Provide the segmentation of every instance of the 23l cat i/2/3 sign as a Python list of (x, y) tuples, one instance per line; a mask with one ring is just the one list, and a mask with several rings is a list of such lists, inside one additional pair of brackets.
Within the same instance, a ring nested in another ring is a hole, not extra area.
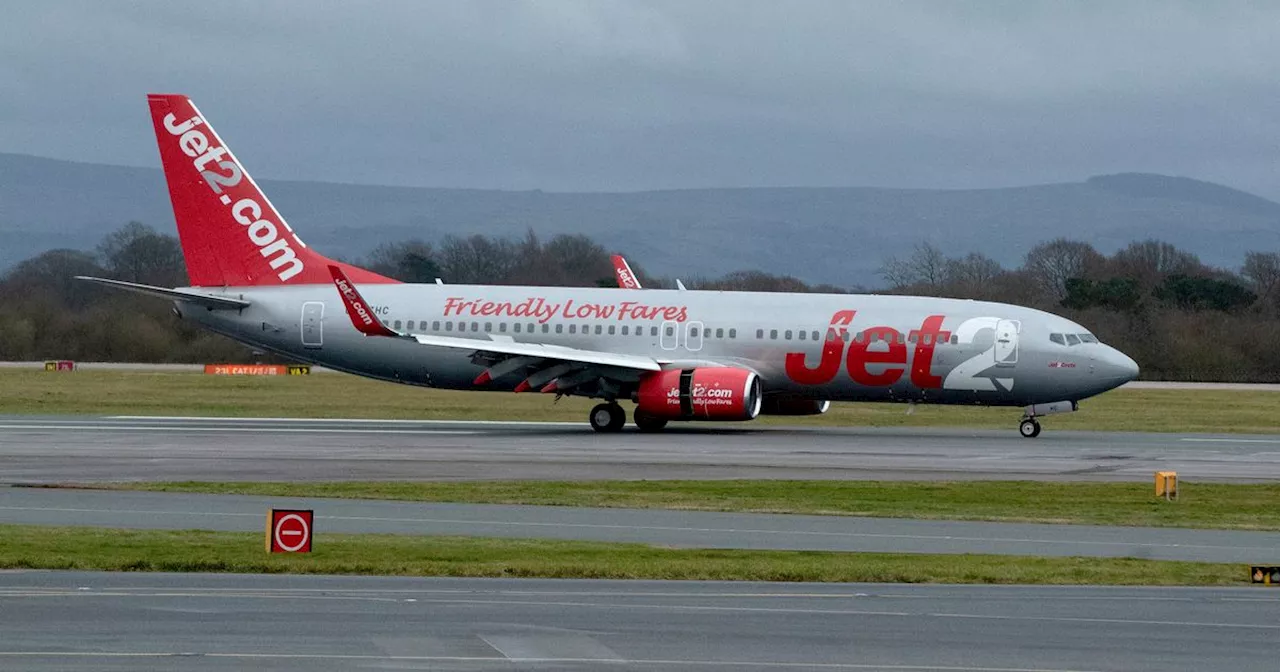
[(268, 551), (272, 553), (310, 553), (312, 545), (313, 510), (293, 510), (269, 509), (266, 544)]

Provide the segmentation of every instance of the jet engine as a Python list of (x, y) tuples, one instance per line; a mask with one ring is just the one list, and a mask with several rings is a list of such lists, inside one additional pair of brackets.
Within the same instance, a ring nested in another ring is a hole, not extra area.
[(761, 411), (762, 397), (760, 379), (753, 371), (731, 367), (710, 367), (706, 368), (664, 370), (647, 374), (641, 380), (636, 394), (637, 412), (665, 420), (741, 421), (754, 419)]
[(787, 416), (797, 416), (818, 415), (826, 413), (830, 407), (830, 401), (782, 395), (776, 396), (767, 396), (762, 400), (761, 415)]

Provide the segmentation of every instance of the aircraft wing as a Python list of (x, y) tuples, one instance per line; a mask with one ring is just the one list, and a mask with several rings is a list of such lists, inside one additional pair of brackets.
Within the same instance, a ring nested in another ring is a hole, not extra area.
[(469, 350), (473, 352), (523, 358), (530, 363), (545, 360), (586, 365), (612, 367), (642, 371), (658, 371), (663, 367), (650, 357), (580, 349), (555, 345), (514, 341), (509, 337), (492, 337), (488, 339), (402, 333), (390, 329), (378, 319), (372, 309), (338, 267), (330, 266), (330, 272), (353, 325), (365, 335), (412, 340), (424, 345)]
[(137, 293), (194, 303), (213, 309), (224, 309), (239, 310), (251, 305), (247, 300), (226, 296), (211, 294), (191, 289), (174, 289), (110, 279), (87, 276), (74, 276), (78, 279), (84, 280)]

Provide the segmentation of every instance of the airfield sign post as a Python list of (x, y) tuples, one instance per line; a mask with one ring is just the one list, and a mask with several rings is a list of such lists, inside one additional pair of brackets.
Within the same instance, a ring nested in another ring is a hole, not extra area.
[(266, 547), (269, 553), (310, 553), (312, 548), (313, 510), (306, 510), (269, 509), (267, 521), (266, 538)]

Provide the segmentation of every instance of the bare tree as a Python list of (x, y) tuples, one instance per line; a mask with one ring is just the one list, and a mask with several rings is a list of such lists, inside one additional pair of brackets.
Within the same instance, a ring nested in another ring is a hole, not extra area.
[(1262, 305), (1275, 305), (1280, 302), (1280, 253), (1274, 252), (1247, 252), (1240, 274), (1247, 279)]
[(1204, 273), (1206, 269), (1196, 255), (1179, 249), (1170, 243), (1151, 239), (1132, 243), (1118, 252), (1112, 257), (1111, 264), (1116, 275), (1134, 278), (1146, 288), (1154, 287), (1171, 275), (1198, 275)]
[(889, 284), (892, 289), (900, 289), (916, 286), (935, 291), (939, 289), (946, 280), (948, 260), (940, 249), (928, 241), (924, 241), (915, 245), (912, 255), (904, 260), (893, 257), (886, 259), (880, 270), (880, 274)]
[(1023, 269), (1035, 284), (1038, 290), (1055, 302), (1059, 302), (1066, 297), (1066, 281), (1075, 278), (1082, 278), (1101, 268), (1106, 259), (1088, 243), (1059, 238), (1037, 245), (1028, 252), (1024, 260)]
[(429, 283), (442, 276), (435, 251), (431, 244), (418, 239), (412, 239), (407, 241), (381, 244), (370, 253), (366, 263), (371, 271), (406, 282)]
[(185, 284), (186, 274), (182, 252), (175, 237), (159, 233), (150, 227), (136, 221), (131, 221), (119, 230), (107, 235), (98, 247), (98, 252), (105, 266), (117, 279), (169, 287)]

